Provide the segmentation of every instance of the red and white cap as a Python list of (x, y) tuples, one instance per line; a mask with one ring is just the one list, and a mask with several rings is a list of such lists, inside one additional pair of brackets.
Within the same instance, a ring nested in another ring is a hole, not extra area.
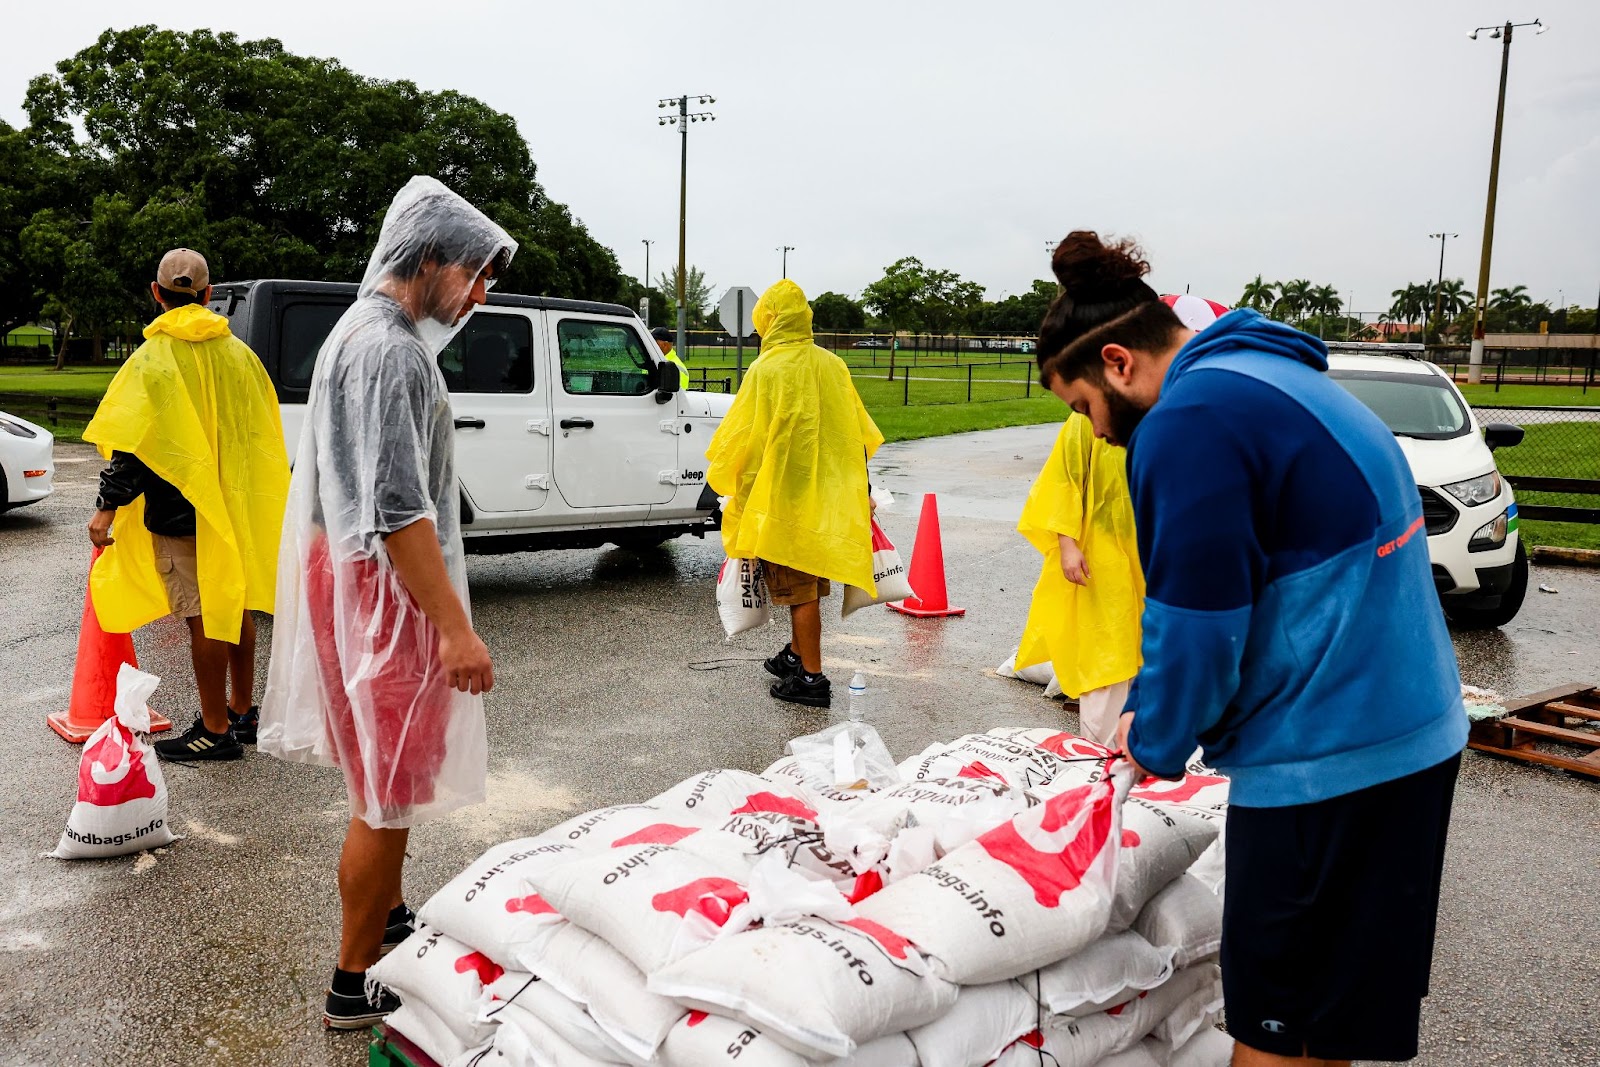
[(1228, 313), (1231, 309), (1219, 303), (1186, 293), (1161, 296), (1161, 300), (1171, 307), (1185, 327), (1198, 331), (1202, 330), (1217, 319)]

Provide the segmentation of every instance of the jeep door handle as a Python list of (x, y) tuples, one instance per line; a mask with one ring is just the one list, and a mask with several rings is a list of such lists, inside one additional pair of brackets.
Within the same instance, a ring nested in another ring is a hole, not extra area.
[(561, 420), (559, 424), (560, 428), (567, 430), (578, 428), (593, 428), (595, 424), (593, 420), (585, 417), (569, 417)]
[(486, 423), (484, 419), (476, 417), (458, 417), (454, 419), (454, 426), (459, 429), (463, 428), (482, 429), (486, 428)]

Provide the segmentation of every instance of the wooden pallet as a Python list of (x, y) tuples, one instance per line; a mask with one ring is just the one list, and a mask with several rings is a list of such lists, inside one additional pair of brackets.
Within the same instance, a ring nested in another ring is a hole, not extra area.
[[(1583, 684), (1569, 684), (1507, 702), (1508, 714), (1504, 717), (1473, 722), (1469, 735), (1468, 747), (1524, 762), (1554, 767), (1600, 778), (1600, 688)], [(1580, 754), (1540, 751), (1534, 745), (1553, 742), (1586, 753)]]

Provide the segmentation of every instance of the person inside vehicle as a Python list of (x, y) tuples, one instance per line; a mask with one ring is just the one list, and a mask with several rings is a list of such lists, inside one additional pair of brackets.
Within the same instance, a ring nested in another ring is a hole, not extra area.
[(666, 327), (656, 327), (651, 330), (651, 335), (666, 360), (679, 367), (685, 384), (688, 382), (688, 367), (676, 353), (674, 346), (674, 333)]

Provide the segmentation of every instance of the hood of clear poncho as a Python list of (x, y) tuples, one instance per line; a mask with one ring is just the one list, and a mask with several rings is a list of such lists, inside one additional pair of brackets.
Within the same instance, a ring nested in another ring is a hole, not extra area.
[(382, 292), (396, 299), (409, 314), (426, 348), (436, 356), (468, 316), (460, 314), (480, 273), (493, 262), (497, 277), (509, 264), (519, 245), (506, 231), (436, 178), (416, 175), (396, 195), (387, 212), (358, 293), (363, 298)]

